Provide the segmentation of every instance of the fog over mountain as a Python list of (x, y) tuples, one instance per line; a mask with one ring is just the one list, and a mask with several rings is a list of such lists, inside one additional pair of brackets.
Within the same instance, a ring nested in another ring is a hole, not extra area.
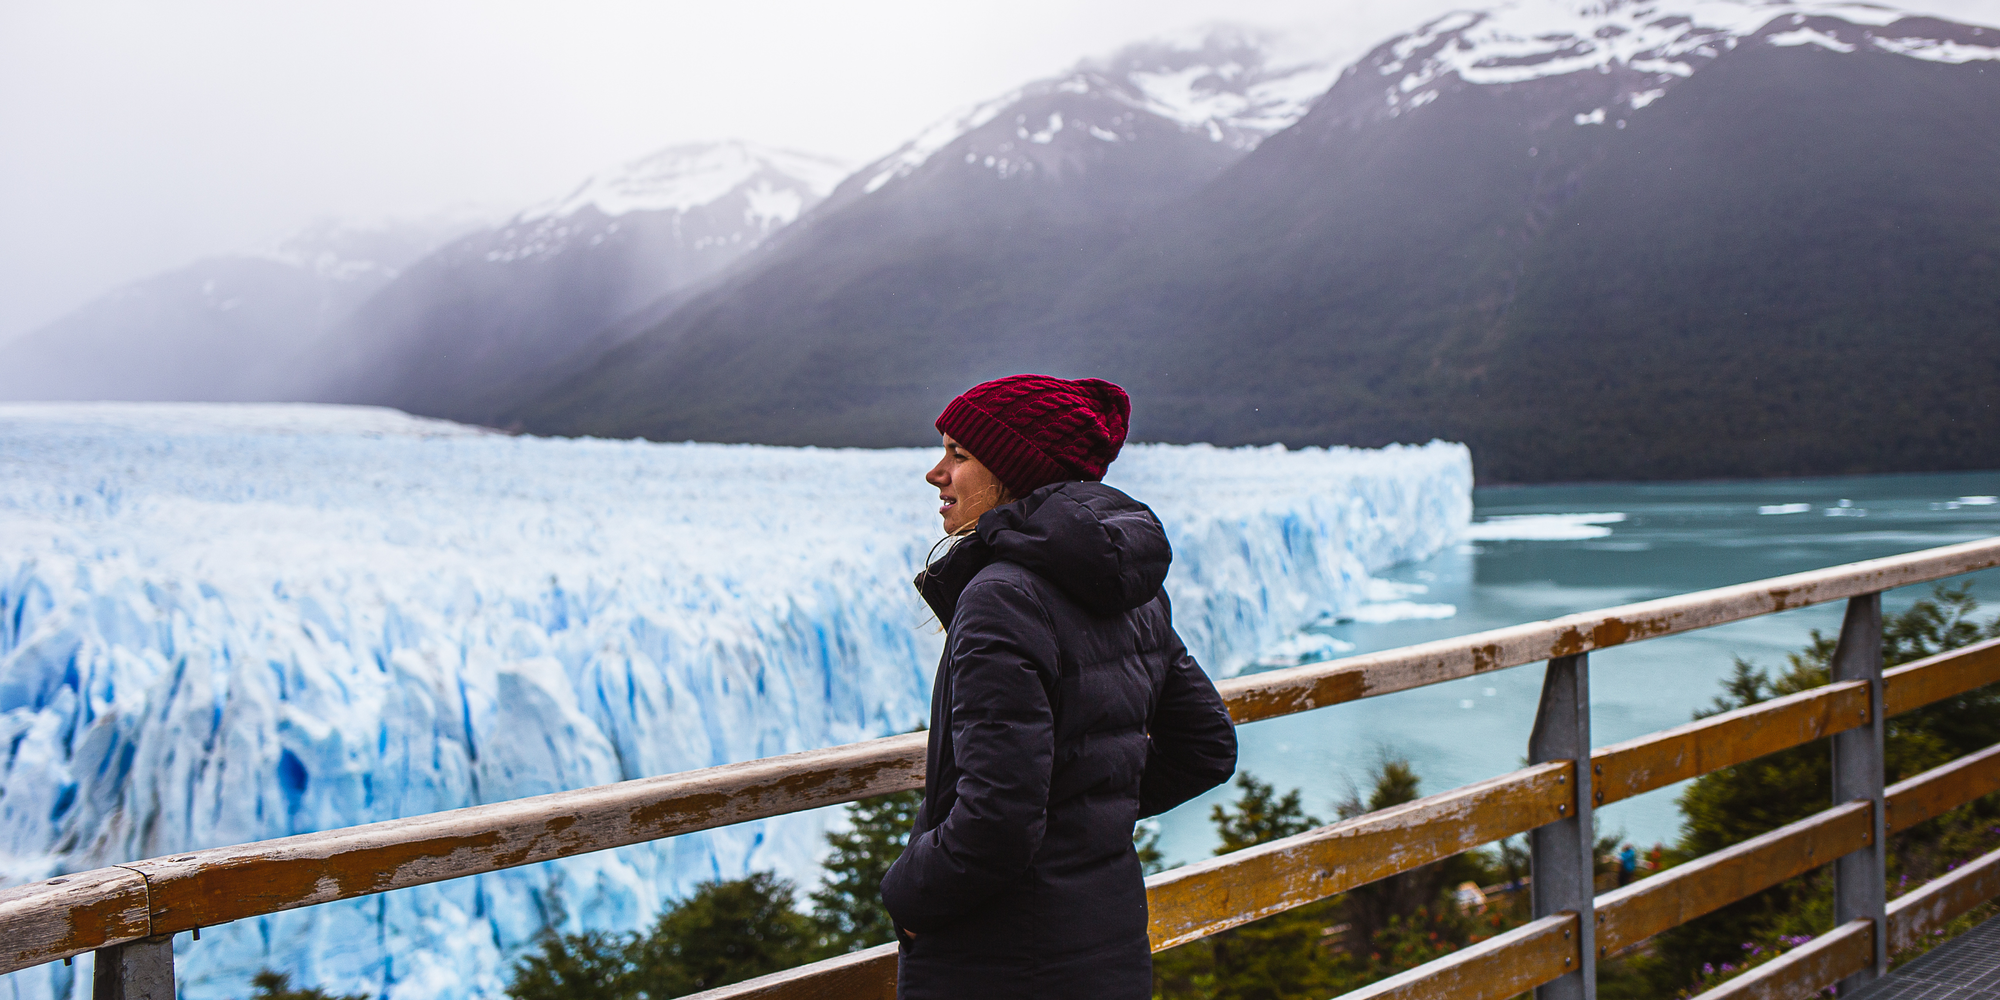
[(926, 427), (944, 387), (970, 383), (1006, 367), (1019, 330), (1045, 316), (1082, 277), (1172, 204), (1214, 182), (1266, 138), (1297, 121), (1338, 74), (1338, 66), (1287, 52), (1281, 39), (1247, 29), (1220, 27), (1136, 45), (1002, 95), (935, 124), (894, 152), (856, 173), (768, 248), (578, 377), (510, 415), (531, 428), (567, 433), (675, 433), (776, 443), (907, 444)]
[(566, 194), (529, 207), (496, 225), (460, 221), (352, 226), (328, 222), (263, 251), (215, 258), (125, 286), (6, 348), (11, 365), (0, 371), (0, 399), (297, 400), (380, 403), (483, 423), (566, 371), (564, 359), (594, 360), (617, 343), (621, 330), (606, 327), (638, 309), (637, 324), (671, 306), (669, 295), (712, 276), (825, 197), (848, 170), (831, 158), (731, 141), (670, 147), (588, 178)]
[(297, 398), (306, 387), (307, 348), (372, 295), (392, 282), (404, 267), (475, 224), (462, 219), (444, 218), (358, 225), (327, 221), (261, 251), (214, 257), (119, 287), (71, 314), (3, 345), (6, 364), (0, 366), (0, 399), (77, 400), (242, 401)]
[[(1441, 436), (1471, 443), (1483, 477), (1500, 481), (1796, 474), (2000, 466), (2000, 136), (2000, 32), (1860, 4), (1526, 3), (1439, 19), (1376, 47), (1298, 120), (1253, 147), (1120, 101), (1094, 82), (1049, 81), (928, 140), (935, 154), (893, 157), (863, 171), (776, 247), (520, 413), (529, 428), (548, 432), (844, 445), (917, 444), (949, 393), (975, 379), (1023, 369), (1114, 377), (1135, 392), (1134, 436), (1173, 441), (1383, 444)], [(1227, 80), (1255, 65), (1246, 55), (1202, 80)]]
[[(571, 187), (579, 178), (666, 146), (737, 137), (869, 163), (954, 107), (973, 103), (1139, 38), (1223, 17), (1313, 34), (1344, 64), (1385, 35), (1454, 5), (1454, 0), (1385, 5), (1355, 0), (1020, 0), (1007, 4), (933, 4), (896, 0), (856, 8), (797, 0), (744, 4), (663, 4), (646, 0), (596, 0), (588, 4), (355, 1), (338, 4), (246, 4), (232, 0), (186, 0), (171, 5), (123, 4), (114, 18), (87, 4), (0, 5), (0, 130), (9, 140), (0, 164), (0, 345), (56, 319), (111, 288), (200, 259), (263, 244), (325, 217), (411, 217), (459, 203), (491, 209), (490, 222)], [(1953, 7), (1991, 0), (1931, 0)]]
[(232, 257), (131, 288), (43, 331), (7, 391), (47, 394), (66, 372), (96, 365), (101, 397), (357, 401), (535, 433), (826, 445), (918, 445), (943, 401), (972, 381), (1023, 370), (1116, 378), (1135, 392), (1135, 439), (1307, 445), (1462, 439), (1488, 481), (1772, 475), (2000, 467), (2000, 149), (2000, 30), (1851, 3), (1522, 1), (1428, 20), (1349, 62), (1260, 30), (1220, 25), (1134, 44), (951, 114), (851, 175), (834, 159), (737, 142), (675, 146), (604, 173), (508, 220), (375, 270)]
[(617, 345), (621, 331), (605, 327), (643, 306), (664, 311), (679, 293), (714, 275), (824, 198), (848, 170), (830, 158), (734, 141), (672, 147), (588, 179), (570, 194), (522, 212), (505, 224), (465, 236), (421, 260), (320, 340), (311, 355), (312, 397), (328, 401), (382, 404), (465, 421), (494, 423), (523, 397)]

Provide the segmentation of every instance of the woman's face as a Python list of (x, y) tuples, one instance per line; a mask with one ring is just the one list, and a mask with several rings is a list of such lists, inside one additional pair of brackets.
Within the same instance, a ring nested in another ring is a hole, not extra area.
[(980, 515), (999, 504), (1005, 489), (995, 475), (970, 453), (946, 434), (943, 440), (943, 456), (924, 478), (938, 488), (942, 505), (939, 509), (946, 534), (954, 533), (977, 520)]

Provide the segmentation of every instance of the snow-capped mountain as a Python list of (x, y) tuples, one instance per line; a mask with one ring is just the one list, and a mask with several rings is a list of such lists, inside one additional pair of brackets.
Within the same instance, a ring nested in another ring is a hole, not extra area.
[(491, 215), (468, 207), (445, 211), (423, 219), (364, 221), (324, 219), (268, 246), (250, 249), (244, 256), (262, 258), (294, 266), (326, 280), (351, 285), (350, 297), (362, 298), (398, 276), (403, 269), (449, 241), (490, 224)]
[[(1485, 475), (1502, 480), (1770, 475), (2000, 466), (2000, 429), (1989, 386), (2000, 383), (2000, 299), (2000, 30), (1856, 3), (1527, 0), (1444, 16), (1383, 42), (1308, 100), (1316, 69), (1253, 54), (1224, 61), (1183, 48), (1091, 64), (951, 119), (853, 177), (763, 258), (526, 411), (530, 427), (621, 435), (830, 444), (915, 443), (951, 390), (976, 379), (1023, 369), (1113, 377), (1135, 390), (1134, 436), (1150, 440), (1370, 444), (1441, 437), (1471, 442)], [(1164, 100), (1166, 80), (1203, 99)]]
[(1346, 72), (1358, 78), (1343, 111), (1352, 123), (1390, 118), (1433, 101), (1449, 89), (1514, 85), (1559, 78), (1601, 79), (1602, 104), (1574, 109), (1574, 124), (1601, 124), (1646, 107), (1701, 69), (1745, 43), (1782, 47), (1814, 46), (1834, 52), (1877, 51), (1943, 64), (2000, 60), (2000, 30), (1922, 18), (1880, 4), (1768, 2), (1764, 0), (1700, 0), (1680, 3), (1634, 0), (1582, 3), (1557, 0), (1521, 0), (1486, 10), (1453, 12), (1380, 46)]
[(73, 313), (6, 345), (7, 364), (0, 366), (0, 399), (239, 401), (281, 399), (297, 392), (301, 351), (423, 255), (480, 224), (461, 211), (413, 221), (323, 221), (269, 246), (207, 259), (117, 288)]
[(825, 197), (848, 171), (837, 161), (809, 154), (731, 141), (670, 147), (588, 179), (572, 192), (523, 211), (503, 225), (466, 236), (422, 260), (366, 304), (319, 345), (318, 363), (324, 371), (318, 397), (335, 401), (383, 403), (417, 412), (480, 422), (491, 421), (503, 404), (579, 350), (592, 357), (591, 345), (615, 320), (713, 276)]
[(489, 262), (510, 262), (538, 255), (554, 255), (576, 245), (599, 246), (630, 222), (660, 212), (673, 221), (682, 243), (696, 251), (746, 249), (826, 196), (850, 169), (839, 161), (805, 153), (732, 141), (670, 147), (590, 178), (568, 195), (527, 209), (504, 227), (503, 240), (483, 256)]
[(1742, 476), (1990, 467), (2000, 463), (1988, 385), (2000, 368), (1993, 328), (2000, 262), (2000, 30), (1854, 4), (1717, 2), (1571, 3), (1537, 0), (1442, 18), (1378, 46), (1343, 75), (1309, 114), (1123, 247), (1039, 328), (1067, 337), (1061, 363), (1122, 373), (1138, 392), (1175, 402), (1134, 421), (1134, 433), (1157, 439), (1366, 443), (1442, 436), (1471, 443), (1486, 476), (1501, 480)]
[[(1265, 137), (1295, 122), (1332, 83), (1338, 68), (1328, 60), (1311, 58), (1290, 49), (1283, 37), (1238, 26), (1220, 26), (1132, 45), (1104, 59), (1085, 61), (1065, 75), (1036, 82), (950, 115), (856, 175), (853, 185), (870, 194), (920, 168), (948, 146), (967, 165), (1003, 176), (1062, 169), (1066, 147), (1094, 142), (1116, 144), (1137, 141), (1141, 121), (1162, 121), (1233, 150), (1247, 151)], [(1069, 116), (1059, 108), (1039, 113), (1042, 103), (1069, 104)], [(1061, 94), (1083, 99), (1064, 103)]]
[[(525, 425), (574, 430), (638, 427), (736, 440), (909, 441), (907, 418), (935, 372), (980, 370), (1018, 325), (1041, 314), (1149, 214), (1211, 181), (1269, 136), (1300, 118), (1337, 74), (1331, 61), (1302, 56), (1281, 38), (1237, 27), (1215, 27), (1131, 46), (949, 116), (851, 177), (757, 258), (520, 413)], [(727, 397), (741, 388), (743, 404), (783, 390), (795, 377), (846, 419), (800, 426), (766, 400), (740, 411)], [(682, 422), (682, 399), (709, 414), (704, 423)], [(684, 351), (704, 356), (701, 367), (669, 359)], [(679, 379), (698, 370), (705, 384), (679, 387)], [(832, 368), (814, 372), (822, 355), (843, 359)], [(869, 356), (859, 370), (844, 359)]]

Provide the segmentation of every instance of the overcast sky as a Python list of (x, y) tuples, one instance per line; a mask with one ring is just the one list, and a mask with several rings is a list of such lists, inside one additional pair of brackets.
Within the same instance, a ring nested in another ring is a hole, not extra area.
[[(1011, 0), (1000, 2), (640, 2), (636, 0), (356, 0), (291, 2), (210, 0), (0, 0), (0, 341), (47, 321), (120, 283), (211, 255), (270, 243), (320, 218), (411, 217), (458, 207), (503, 213), (564, 192), (589, 174), (672, 143), (738, 137), (866, 162), (948, 112), (1145, 36), (1219, 20), (1307, 30), (1331, 55), (1344, 60), (1443, 11), (1485, 3), (1447, 0)], [(2000, 0), (1940, 0), (1924, 6), (1991, 22), (2000, 14)]]

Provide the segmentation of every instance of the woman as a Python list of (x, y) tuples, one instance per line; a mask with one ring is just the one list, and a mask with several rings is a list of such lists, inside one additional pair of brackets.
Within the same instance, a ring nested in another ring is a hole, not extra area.
[(935, 680), (924, 800), (906, 850), (882, 880), (882, 893), (900, 939), (898, 995), (904, 998), (1146, 998), (1152, 994), (1145, 894), (1132, 836), (1136, 819), (1164, 811), (1226, 780), (1235, 769), (1235, 732), (1215, 689), (1174, 632), (1163, 584), (1172, 554), (1160, 523), (1147, 507), (1099, 481), (1123, 443), (1130, 409), (1125, 392), (1110, 382), (1018, 375), (978, 385), (952, 401), (936, 422), (946, 453), (925, 478), (939, 489), (944, 529), (959, 540), (917, 578), (917, 587), (948, 632)]

